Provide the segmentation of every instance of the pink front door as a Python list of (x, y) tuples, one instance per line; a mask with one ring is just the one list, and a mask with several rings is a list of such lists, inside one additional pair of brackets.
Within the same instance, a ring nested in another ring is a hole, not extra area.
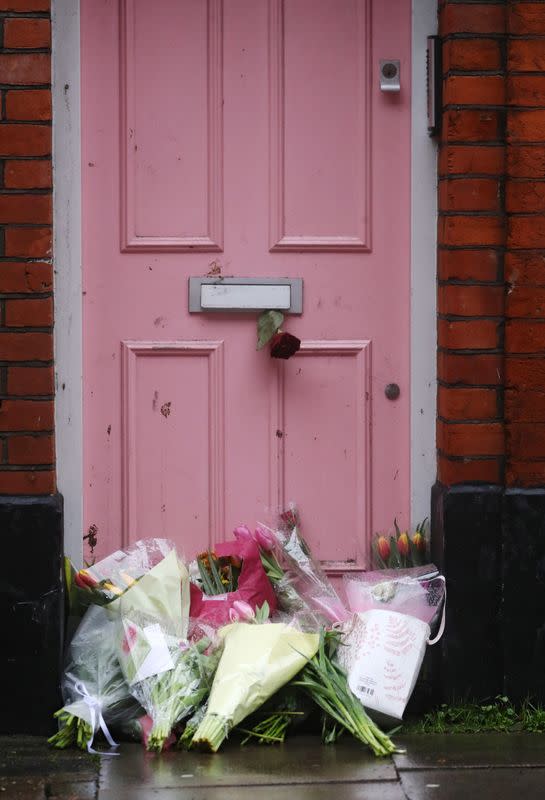
[[(82, 85), (84, 280), (84, 410), (85, 528), (97, 531), (96, 557), (137, 538), (162, 535), (174, 539), (188, 556), (228, 536), (236, 524), (266, 519), (267, 511), (294, 499), (299, 505), (307, 536), (333, 573), (367, 566), (370, 533), (409, 517), (410, 3), (402, 0), (144, 0), (82, 0)], [(301, 277), (304, 281), (304, 314), (287, 318), (285, 328), (303, 340), (301, 351), (286, 363), (270, 359), (267, 349), (256, 353), (256, 314), (188, 312), (188, 277), (210, 274), (245, 277)], [(402, 89), (398, 95), (379, 91), (378, 59), (400, 58)], [(400, 398), (390, 401), (383, 392), (389, 382), (400, 385)]]

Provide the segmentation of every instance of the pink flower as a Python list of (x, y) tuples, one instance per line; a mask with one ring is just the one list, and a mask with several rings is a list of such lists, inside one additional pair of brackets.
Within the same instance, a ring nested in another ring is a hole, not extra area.
[(235, 622), (243, 620), (251, 620), (255, 618), (255, 611), (247, 602), (240, 600), (235, 600), (229, 611), (229, 618), (231, 622)]
[(275, 543), (275, 539), (272, 533), (261, 525), (258, 525), (254, 532), (254, 538), (259, 547), (263, 550), (269, 552), (273, 550)]
[(124, 652), (128, 654), (134, 645), (138, 635), (137, 630), (133, 625), (127, 625), (126, 632), (122, 644), (123, 653)]
[(234, 529), (234, 535), (237, 540), (241, 542), (249, 541), (253, 539), (252, 533), (246, 525), (241, 525)]

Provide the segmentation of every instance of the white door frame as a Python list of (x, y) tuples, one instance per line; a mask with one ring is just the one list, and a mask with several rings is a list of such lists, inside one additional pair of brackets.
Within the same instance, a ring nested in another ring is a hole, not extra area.
[[(55, 426), (58, 488), (64, 498), (64, 545), (66, 555), (80, 566), (83, 555), (83, 490), (82, 333), (81, 147), (80, 86), (80, 0), (52, 0), (53, 53), (54, 296), (55, 310), (55, 369), (56, 381)], [(436, 147), (427, 134), (426, 105), (426, 36), (437, 32), (437, 0), (412, 0), (412, 54), (411, 303), (411, 520), (413, 525), (429, 515), (431, 489), (436, 477), (435, 423), (436, 413)]]

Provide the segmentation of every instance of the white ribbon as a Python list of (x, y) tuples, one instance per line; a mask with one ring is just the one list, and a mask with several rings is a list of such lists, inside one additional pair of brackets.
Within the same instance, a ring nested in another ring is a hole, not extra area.
[(115, 748), (119, 746), (113, 739), (109, 731), (102, 715), (100, 702), (97, 698), (90, 695), (82, 680), (74, 683), (74, 689), (82, 698), (89, 709), (91, 721), (91, 725), (93, 733), (90, 740), (87, 744), (88, 753), (102, 755), (119, 755), (119, 753), (94, 750), (92, 746), (94, 739), (95, 731), (98, 724), (110, 746)]

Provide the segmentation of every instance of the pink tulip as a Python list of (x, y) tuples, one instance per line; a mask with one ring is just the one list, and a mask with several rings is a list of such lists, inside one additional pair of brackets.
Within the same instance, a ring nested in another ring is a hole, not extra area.
[(252, 533), (246, 525), (241, 525), (234, 529), (234, 535), (237, 540), (241, 542), (249, 541), (253, 539)]
[(275, 543), (275, 539), (272, 533), (268, 530), (262, 526), (258, 526), (254, 532), (254, 538), (259, 547), (264, 551), (269, 552), (273, 550)]
[(229, 611), (229, 617), (232, 622), (243, 620), (251, 620), (255, 618), (255, 611), (247, 602), (240, 600), (235, 600)]

